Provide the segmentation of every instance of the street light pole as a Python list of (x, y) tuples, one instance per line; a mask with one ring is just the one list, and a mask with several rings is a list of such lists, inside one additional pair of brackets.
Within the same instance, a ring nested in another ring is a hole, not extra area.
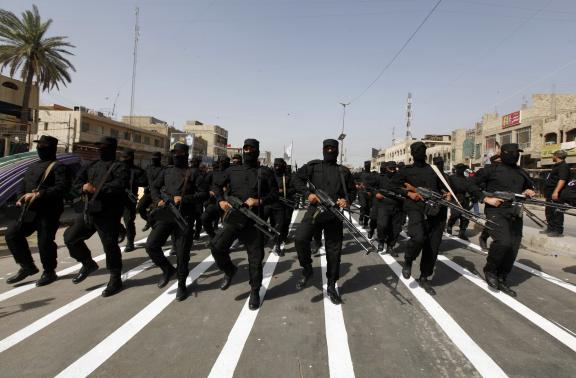
[(340, 103), (343, 107), (342, 126), (342, 130), (340, 136), (338, 137), (338, 141), (339, 139), (341, 143), (340, 150), (340, 164), (341, 166), (343, 162), (344, 146), (344, 139), (346, 136), (344, 133), (345, 124), (346, 106), (350, 105), (350, 103)]

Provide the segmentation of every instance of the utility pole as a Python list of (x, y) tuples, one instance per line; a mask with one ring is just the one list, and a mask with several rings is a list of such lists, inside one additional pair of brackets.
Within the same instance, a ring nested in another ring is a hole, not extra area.
[(411, 93), (408, 93), (407, 103), (406, 114), (406, 140), (412, 140), (411, 128), (412, 110), (412, 97)]
[(135, 9), (135, 31), (134, 38), (133, 61), (132, 83), (131, 92), (130, 115), (129, 125), (130, 123), (131, 127), (133, 123), (134, 109), (135, 88), (136, 80), (137, 55), (137, 50), (139, 38), (139, 9), (137, 6)]
[(345, 132), (344, 134), (345, 123), (346, 107), (351, 104), (349, 103), (351, 102), (347, 103), (341, 103), (339, 104), (343, 106), (342, 129), (341, 133), (338, 138), (338, 139), (341, 143), (340, 148), (340, 164), (341, 166), (343, 162), (344, 148), (344, 140), (346, 136)]

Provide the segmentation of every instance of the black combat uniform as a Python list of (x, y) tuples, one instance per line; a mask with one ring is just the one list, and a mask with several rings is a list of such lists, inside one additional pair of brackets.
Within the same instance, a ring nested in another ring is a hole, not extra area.
[[(447, 208), (442, 206), (433, 206), (425, 201), (406, 198), (404, 208), (408, 217), (408, 234), (410, 238), (407, 244), (405, 255), (405, 264), (402, 271), (404, 278), (410, 278), (412, 264), (422, 251), (420, 266), (421, 274), (419, 280), (422, 287), (431, 295), (436, 293), (431, 286), (429, 278), (433, 273), (447, 217)], [(403, 181), (415, 187), (422, 187), (440, 193), (444, 187), (440, 179), (426, 161), (426, 145), (422, 142), (415, 142), (410, 147), (414, 163), (405, 167), (401, 172)]]
[[(188, 152), (189, 148), (186, 144), (176, 143), (173, 150), (173, 166), (168, 166), (161, 171), (159, 175), (151, 186), (151, 194), (153, 202), (159, 206), (150, 215), (152, 230), (147, 240), (146, 251), (154, 263), (164, 272), (157, 286), (161, 288), (167, 285), (171, 277), (176, 273), (178, 278), (177, 300), (182, 302), (188, 295), (186, 282), (189, 272), (190, 249), (193, 242), (193, 223), (196, 213), (196, 203), (201, 203), (207, 198), (208, 194), (199, 190), (197, 185), (199, 180), (199, 172), (188, 167)], [(162, 248), (169, 236), (172, 236), (172, 245), (177, 257), (177, 269), (173, 267), (164, 254)], [(171, 202), (185, 219), (188, 225), (185, 230), (179, 227), (166, 202)]]
[[(496, 208), (485, 202), (485, 213), (488, 219), (499, 225), (488, 232), (494, 241), (490, 245), (486, 265), (484, 269), (486, 280), (491, 287), (499, 289), (513, 297), (517, 294), (507, 285), (506, 278), (511, 271), (521, 243), (523, 226), (521, 208), (514, 205), (510, 202), (504, 202)], [(502, 163), (488, 166), (478, 172), (474, 180), (477, 185), (474, 196), (484, 200), (484, 195), (479, 188), (484, 186), (487, 193), (498, 191), (521, 193), (529, 189), (533, 190), (533, 184), (527, 173), (516, 164), (521, 151), (516, 143), (501, 145), (501, 155)]]
[(148, 215), (149, 209), (152, 204), (152, 199), (150, 189), (150, 187), (164, 167), (162, 165), (162, 156), (160, 152), (155, 152), (152, 156), (151, 163), (146, 169), (146, 174), (148, 185), (145, 189), (143, 195), (140, 199), (137, 206), (137, 212), (140, 214), (141, 218), (145, 220), (146, 224), (142, 231), (147, 231), (150, 227), (148, 220)]
[[(377, 231), (378, 247), (379, 252), (383, 251), (386, 244), (386, 252), (398, 256), (392, 251), (397, 241), (402, 228), (402, 214), (403, 200), (398, 198), (402, 193), (401, 189), (403, 186), (402, 178), (396, 171), (397, 166), (395, 161), (389, 161), (381, 164), (380, 173), (378, 180), (373, 188), (375, 194), (374, 198), (373, 211), (375, 214)], [(397, 196), (387, 193), (389, 191), (395, 193)]]
[(366, 185), (367, 180), (368, 181), (375, 176), (373, 174), (371, 171), (371, 161), (364, 161), (364, 171), (360, 175), (357, 181), (358, 181), (357, 190), (358, 200), (360, 207), (360, 223), (365, 229), (369, 229), (370, 213), (373, 202), (373, 193), (371, 187)]
[[(311, 203), (296, 231), (295, 244), (300, 264), (303, 268), (302, 275), (297, 285), (298, 290), (303, 288), (312, 275), (311, 241), (316, 233), (320, 230), (324, 230), (326, 256), (327, 260), (327, 270), (326, 275), (328, 283), (327, 293), (332, 302), (336, 304), (341, 303), (341, 299), (335, 287), (336, 282), (339, 278), (339, 273), (343, 234), (343, 226), (341, 221), (329, 212), (320, 213), (317, 204)], [(324, 159), (311, 161), (300, 168), (294, 177), (294, 187), (307, 198), (312, 197), (313, 190), (306, 185), (309, 180), (316, 188), (327, 193), (334, 201), (345, 200), (350, 204), (356, 197), (356, 189), (352, 175), (346, 167), (337, 164), (338, 148), (338, 140), (328, 139), (323, 142), (323, 151)]]
[[(209, 191), (210, 197), (204, 204), (204, 211), (201, 218), (203, 227), (211, 240), (214, 237), (219, 221), (224, 212), (220, 207), (216, 198), (216, 193), (211, 190)], [(222, 185), (224, 178), (224, 172), (230, 165), (230, 157), (224, 157), (213, 163), (213, 170), (207, 173), (205, 179), (206, 186), (210, 189), (214, 186), (222, 187)]]
[[(22, 217), (22, 223), (14, 222), (9, 225), (5, 235), (6, 243), (16, 262), (21, 268), (16, 275), (6, 279), (9, 284), (20, 282), (28, 276), (38, 272), (26, 238), (37, 230), (38, 248), (44, 271), (40, 279), (36, 282), (36, 286), (45, 286), (58, 278), (55, 272), (57, 264), (57, 246), (54, 241), (56, 232), (59, 226), (59, 218), (63, 211), (63, 199), (65, 194), (70, 188), (70, 179), (67, 167), (56, 160), (57, 139), (49, 136), (42, 136), (37, 142), (37, 150), (40, 160), (31, 164), (24, 175), (18, 194), (18, 203), (28, 208)], [(46, 171), (50, 166), (50, 172)]]
[(129, 149), (122, 151), (121, 160), (126, 164), (129, 171), (129, 179), (126, 191), (127, 192), (123, 216), (125, 229), (121, 227), (121, 235), (123, 231), (125, 231), (127, 242), (125, 248), (125, 252), (130, 252), (135, 249), (134, 242), (136, 234), (135, 223), (138, 192), (138, 187), (148, 187), (148, 182), (146, 172), (141, 168), (134, 165), (134, 150)]
[[(263, 277), (263, 265), (265, 237), (255, 226), (253, 222), (239, 212), (228, 208), (224, 217), (224, 225), (210, 244), (212, 253), (218, 267), (226, 274), (219, 289), (224, 290), (228, 288), (237, 269), (232, 262), (229, 255), (231, 245), (237, 237), (247, 247), (251, 291), (249, 302), (249, 308), (255, 311), (260, 305), (260, 298), (259, 293)], [(244, 202), (255, 202), (251, 210), (262, 217), (263, 207), (277, 201), (278, 193), (278, 187), (272, 170), (266, 167), (258, 167), (259, 143), (256, 139), (245, 139), (244, 146), (243, 165), (233, 165), (225, 171), (222, 183), (223, 187), (216, 185), (212, 187), (220, 206), (226, 206), (226, 196), (233, 196)], [(222, 188), (226, 188), (226, 193)]]
[[(558, 202), (559, 200), (553, 201), (552, 196), (560, 179), (563, 180), (565, 185), (569, 182), (571, 177), (570, 168), (564, 159), (558, 159), (558, 162), (555, 163), (550, 172), (546, 178), (544, 193), (547, 202)], [(556, 211), (554, 207), (547, 207), (545, 209), (545, 215), (548, 226), (546, 233), (550, 236), (562, 236), (564, 229), (564, 213), (560, 211)]]
[[(471, 181), (465, 177), (464, 173), (469, 167), (461, 163), (455, 166), (455, 174), (449, 177), (449, 182), (458, 200), (464, 209), (469, 210), (472, 208), (471, 192), (472, 192)], [(447, 223), (447, 233), (452, 235), (452, 229), (456, 222), (459, 221), (459, 230), (458, 237), (464, 240), (468, 240), (466, 234), (466, 230), (469, 224), (469, 220), (462, 216), (461, 212), (450, 210), (450, 216)]]
[[(201, 167), (202, 157), (198, 156), (197, 157), (193, 157), (190, 163), (191, 168), (195, 173), (198, 177), (197, 186), (198, 186), (198, 190), (204, 193), (209, 193), (210, 186), (204, 166)], [(193, 217), (193, 226), (191, 230), (194, 232), (194, 240), (199, 240), (202, 229), (202, 215), (204, 211), (204, 201), (195, 203), (195, 211)]]
[(92, 259), (91, 252), (85, 243), (96, 231), (99, 236), (106, 255), (106, 264), (110, 274), (110, 281), (101, 295), (105, 297), (112, 295), (122, 290), (121, 274), (122, 270), (122, 259), (118, 241), (120, 222), (124, 208), (126, 192), (130, 174), (126, 164), (116, 161), (117, 139), (110, 137), (103, 137), (97, 145), (100, 152), (100, 159), (90, 164), (80, 172), (74, 183), (74, 188), (88, 198), (88, 205), (86, 214), (81, 214), (75, 222), (64, 232), (64, 240), (73, 258), (82, 263), (82, 267), (72, 280), (75, 284), (83, 281), (89, 274), (98, 269), (96, 262)]
[[(281, 256), (285, 255), (281, 244), (286, 242), (293, 212), (293, 208), (280, 200), (270, 205), (270, 224), (280, 232), (280, 235), (277, 239), (274, 248), (274, 252)], [(287, 170), (287, 165), (283, 158), (276, 158), (274, 162), (274, 169), (275, 177), (279, 190), (279, 197), (291, 202), (294, 203), (294, 196), (296, 192), (292, 181), (292, 177)]]
[[(479, 237), (479, 241), (480, 247), (484, 250), (488, 250), (488, 246), (487, 245), (488, 239), (490, 236), (489, 231), (487, 228), (483, 228), (481, 233)], [(490, 157), (490, 165), (494, 165), (501, 164), (500, 154), (497, 154)], [(475, 179), (472, 179), (471, 182), (475, 183), (476, 186), (477, 184), (480, 190), (484, 190), (485, 188), (485, 184), (477, 183)], [(481, 174), (480, 172), (485, 168), (480, 168), (480, 170), (475, 174)]]

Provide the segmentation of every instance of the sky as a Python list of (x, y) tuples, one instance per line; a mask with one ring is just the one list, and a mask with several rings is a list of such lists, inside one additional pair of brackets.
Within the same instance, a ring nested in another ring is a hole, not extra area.
[(154, 0), (109, 0), (89, 1), (67, 0), (0, 0), (0, 7), (18, 14), (36, 4), (42, 17), (54, 20), (48, 35), (65, 35), (76, 47), (71, 59), (77, 70), (68, 86), (41, 95), (41, 102), (109, 111), (115, 106), (116, 118), (129, 114), (133, 58), (135, 6), (139, 6), (140, 26), (134, 114), (153, 116), (181, 128), (188, 119), (221, 125), (229, 131), (229, 143), (239, 147), (245, 138), (259, 138), (262, 150), (272, 151), (273, 156), (281, 156), (285, 145), (293, 144), (293, 163), (300, 165), (311, 159), (321, 158), (322, 139), (338, 137), (342, 129), (342, 103), (348, 103), (344, 125), (346, 162), (357, 167), (370, 158), (371, 149), (391, 146), (394, 127), (397, 138), (404, 138), (406, 98), (411, 91), (413, 99), (412, 133), (416, 138), (428, 134), (442, 134), (458, 128), (472, 128), (484, 113), (497, 111), (502, 115), (515, 111), (535, 93), (576, 93), (576, 2), (572, 0), (443, 0), (435, 11), (390, 67), (382, 71), (439, 0)]

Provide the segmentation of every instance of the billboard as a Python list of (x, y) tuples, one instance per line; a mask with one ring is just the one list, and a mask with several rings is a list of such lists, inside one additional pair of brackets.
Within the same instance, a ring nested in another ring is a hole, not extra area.
[(576, 141), (566, 142), (559, 144), (552, 144), (543, 146), (541, 150), (541, 158), (545, 159), (546, 158), (551, 158), (554, 152), (561, 149), (566, 151), (569, 156), (576, 156)]
[(521, 124), (521, 111), (517, 111), (503, 116), (502, 119), (502, 127), (503, 129)]

